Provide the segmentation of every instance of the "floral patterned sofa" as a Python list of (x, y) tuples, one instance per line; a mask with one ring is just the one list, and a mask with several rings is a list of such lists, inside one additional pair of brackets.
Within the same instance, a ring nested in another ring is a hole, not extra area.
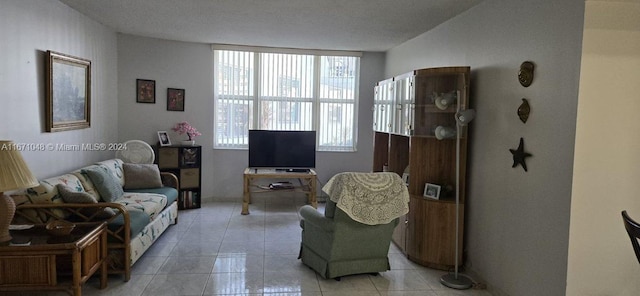
[[(177, 203), (178, 195), (178, 180), (175, 175), (158, 171), (154, 165), (146, 165), (156, 169), (159, 185), (152, 188), (127, 189), (126, 179), (131, 183), (137, 183), (137, 180), (146, 178), (131, 174), (125, 176), (129, 164), (125, 164), (119, 159), (111, 159), (94, 164), (63, 175), (41, 180), (39, 186), (12, 195), (16, 204), (16, 213), (13, 224), (44, 224), (52, 220), (61, 219), (80, 224), (86, 224), (108, 222), (108, 264), (110, 273), (123, 274), (126, 282), (130, 279), (132, 266), (151, 246), (170, 225), (177, 223), (178, 209)], [(93, 203), (64, 202), (69, 190), (73, 194), (90, 195), (94, 198)], [(122, 195), (116, 198), (102, 188), (104, 183), (121, 186)], [(95, 179), (95, 172), (100, 173), (101, 179)]]

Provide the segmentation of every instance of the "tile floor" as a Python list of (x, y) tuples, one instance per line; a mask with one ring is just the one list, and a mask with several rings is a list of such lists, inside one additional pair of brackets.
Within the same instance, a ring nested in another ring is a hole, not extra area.
[[(297, 259), (301, 235), (297, 210), (305, 203), (303, 198), (288, 196), (275, 197), (257, 196), (250, 207), (251, 215), (240, 216), (241, 202), (205, 202), (200, 209), (180, 211), (178, 224), (170, 227), (133, 267), (131, 280), (125, 283), (120, 276), (110, 276), (107, 289), (98, 290), (98, 281), (95, 277), (83, 286), (83, 295), (125, 295), (129, 296), (190, 295), (258, 295), (361, 296), (387, 295), (456, 296), (460, 295), (491, 296), (486, 290), (452, 290), (441, 285), (438, 280), (445, 272), (425, 268), (408, 261), (392, 243), (389, 254), (391, 270), (377, 276), (367, 275), (346, 276), (340, 281), (323, 279)], [(12, 293), (8, 295), (67, 295), (56, 291), (55, 293)], [(323, 212), (324, 204), (319, 204), (319, 210)]]

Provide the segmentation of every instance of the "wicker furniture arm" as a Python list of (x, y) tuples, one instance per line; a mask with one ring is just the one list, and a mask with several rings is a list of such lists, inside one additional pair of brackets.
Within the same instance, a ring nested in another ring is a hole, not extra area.
[(172, 173), (168, 172), (160, 172), (163, 185), (168, 187), (172, 187), (176, 189), (177, 190), (179, 190), (179, 182), (177, 176)]

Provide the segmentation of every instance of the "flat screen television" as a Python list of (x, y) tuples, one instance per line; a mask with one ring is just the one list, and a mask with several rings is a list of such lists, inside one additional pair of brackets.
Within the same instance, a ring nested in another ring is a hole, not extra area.
[(316, 144), (316, 131), (283, 131), (261, 130), (249, 130), (249, 168), (269, 168), (293, 171), (304, 171), (311, 168), (315, 168)]

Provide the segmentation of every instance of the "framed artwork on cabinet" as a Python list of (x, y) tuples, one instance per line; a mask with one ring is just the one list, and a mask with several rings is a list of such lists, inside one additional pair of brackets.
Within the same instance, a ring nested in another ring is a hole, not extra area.
[(429, 183), (425, 183), (425, 186), (423, 194), (424, 197), (435, 199), (439, 199), (441, 188), (441, 186), (439, 185)]

